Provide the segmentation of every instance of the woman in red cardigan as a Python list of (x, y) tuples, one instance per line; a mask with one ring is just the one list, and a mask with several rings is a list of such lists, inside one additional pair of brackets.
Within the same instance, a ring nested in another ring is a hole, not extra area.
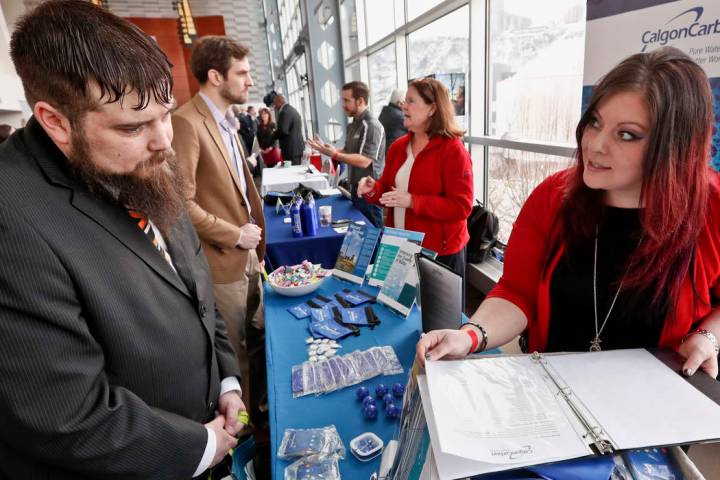
[(391, 145), (387, 153), (384, 171), (378, 181), (366, 176), (359, 182), (358, 193), (371, 203), (380, 204), (387, 208), (386, 226), (424, 232), (423, 246), (438, 253), (438, 259), (464, 277), (465, 267), (465, 247), (469, 239), (467, 220), (472, 208), (473, 198), (473, 177), (470, 157), (461, 140), (463, 132), (455, 123), (454, 112), (447, 88), (439, 81), (432, 79), (420, 79), (410, 82), (403, 107), (404, 125), (410, 133), (401, 137)]
[(704, 71), (681, 51), (670, 47), (628, 57), (599, 82), (576, 130), (578, 149), (576, 166), (546, 179), (529, 197), (517, 218), (507, 247), (503, 277), (474, 314), (470, 323), (459, 330), (438, 330), (425, 335), (416, 346), (417, 360), (461, 357), (471, 352), (502, 345), (526, 331), (530, 351), (573, 351), (627, 348), (671, 347), (686, 359), (682, 371), (691, 376), (699, 367), (715, 378), (718, 373), (718, 339), (720, 332), (720, 221), (720, 180), (709, 164), (713, 123), (713, 96)]

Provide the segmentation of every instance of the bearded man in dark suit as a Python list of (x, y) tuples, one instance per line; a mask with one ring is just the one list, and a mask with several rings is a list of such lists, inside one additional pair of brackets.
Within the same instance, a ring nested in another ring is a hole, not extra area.
[(245, 410), (239, 392), (239, 368), (222, 319), (216, 312), (211, 276), (201, 245), (184, 208), (184, 182), (171, 147), (173, 133), (170, 116), (173, 106), (171, 66), (155, 41), (128, 22), (83, 0), (44, 2), (20, 21), (11, 40), (11, 55), (34, 113), (26, 127), (0, 146), (0, 412), (0, 478), (65, 479), (180, 479), (198, 476), (220, 461), (237, 442), (238, 414)]

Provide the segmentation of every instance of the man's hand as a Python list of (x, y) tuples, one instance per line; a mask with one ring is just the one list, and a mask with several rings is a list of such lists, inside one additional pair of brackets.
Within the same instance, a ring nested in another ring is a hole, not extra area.
[(359, 181), (357, 191), (358, 196), (362, 196), (370, 192), (374, 189), (375, 181), (372, 177), (366, 176)]
[(212, 421), (204, 425), (215, 432), (216, 442), (216, 447), (214, 456), (210, 467), (213, 467), (219, 463), (227, 454), (229, 450), (237, 445), (237, 439), (224, 430), (225, 422), (225, 416), (219, 415)]
[(238, 414), (247, 410), (239, 394), (235, 389), (227, 392), (218, 398), (218, 407), (220, 414), (225, 418), (224, 428), (227, 433), (234, 436), (240, 432), (244, 426), (239, 420)]
[(262, 237), (262, 229), (258, 226), (254, 224), (250, 223), (243, 225), (240, 229), (240, 235), (235, 245), (244, 249), (252, 249), (256, 248), (260, 241)]
[(314, 139), (308, 139), (307, 144), (313, 149), (327, 156), (332, 158), (338, 150), (332, 145), (324, 142), (318, 137)]

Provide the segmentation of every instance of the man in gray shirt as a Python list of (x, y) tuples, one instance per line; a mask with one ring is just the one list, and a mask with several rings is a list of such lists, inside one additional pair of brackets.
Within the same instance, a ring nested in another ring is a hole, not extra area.
[(310, 146), (325, 155), (329, 156), (335, 161), (346, 163), (348, 167), (348, 180), (350, 184), (353, 204), (359, 210), (377, 227), (383, 227), (382, 209), (378, 206), (370, 204), (357, 195), (357, 184), (366, 175), (378, 180), (382, 173), (385, 159), (385, 137), (384, 128), (368, 108), (369, 90), (365, 83), (358, 81), (354, 81), (343, 85), (342, 90), (343, 107), (346, 114), (354, 119), (346, 129), (346, 142), (344, 148), (339, 150), (333, 146), (318, 140), (307, 140)]

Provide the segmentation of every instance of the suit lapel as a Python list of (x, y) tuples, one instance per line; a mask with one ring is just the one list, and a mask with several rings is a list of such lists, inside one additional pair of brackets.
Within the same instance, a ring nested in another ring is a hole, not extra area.
[(187, 288), (189, 289), (193, 296), (197, 298), (197, 288), (192, 269), (189, 262), (194, 254), (190, 252), (186, 243), (179, 240), (177, 230), (181, 227), (178, 225), (173, 231), (174, 235), (171, 235), (170, 238), (166, 238), (166, 243), (176, 269), (178, 274)]
[(138, 227), (134, 221), (125, 210), (118, 206), (111, 205), (85, 192), (76, 190), (72, 198), (73, 206), (95, 221), (99, 225), (106, 230), (129, 249), (158, 274), (185, 295), (192, 297), (191, 293), (172, 268), (155, 249), (145, 234)]
[[(241, 191), (241, 185), (233, 162), (231, 156), (231, 152), (228, 152), (220, 131), (219, 127), (209, 108), (202, 97), (197, 94), (193, 99), (193, 103), (200, 114), (203, 118), (204, 125), (214, 142), (222, 157), (238, 190)], [(237, 143), (237, 134), (234, 135)]]

